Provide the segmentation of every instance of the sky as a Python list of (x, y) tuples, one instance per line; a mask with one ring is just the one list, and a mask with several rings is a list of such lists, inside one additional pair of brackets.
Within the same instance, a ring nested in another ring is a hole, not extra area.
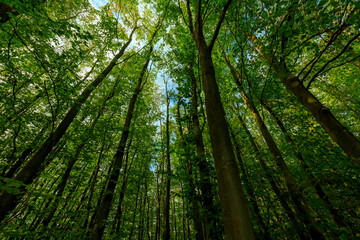
[(89, 1), (93, 6), (94, 8), (98, 9), (102, 6), (103, 6), (108, 3), (108, 0), (89, 0)]
[[(110, 0), (89, 0), (89, 1), (93, 7), (99, 10), (100, 10), (100, 7), (105, 5), (110, 2), (108, 1)], [(161, 91), (165, 92), (165, 86), (163, 81), (164, 75), (164, 73), (160, 71), (160, 72), (157, 73), (156, 82), (159, 86), (161, 90)], [(168, 88), (173, 90), (176, 91), (176, 86), (173, 86), (175, 85), (171, 83), (171, 80), (170, 80)], [(136, 41), (133, 41), (130, 46), (137, 45)], [(171, 100), (171, 104), (173, 104), (173, 100)], [(163, 108), (166, 106), (161, 106), (161, 108)], [(140, 10), (141, 12), (141, 8), (140, 6)], [(162, 109), (163, 112), (164, 109)], [(162, 41), (161, 39), (160, 41)]]

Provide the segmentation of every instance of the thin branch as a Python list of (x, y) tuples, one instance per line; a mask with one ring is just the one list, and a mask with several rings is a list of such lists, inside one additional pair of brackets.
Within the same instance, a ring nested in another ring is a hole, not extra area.
[(189, 26), (188, 24), (191, 34), (194, 34), (194, 31), (193, 20), (191, 11), (190, 6), (189, 0), (186, 0), (186, 5), (188, 14), (189, 24)]
[(318, 56), (311, 60), (300, 72), (297, 77), (299, 77), (302, 72), (312, 63), (311, 67), (310, 68), (305, 75), (301, 80), (302, 83), (308, 76), (311, 72), (315, 65), (320, 59), (325, 52), (330, 46), (337, 38), (345, 28), (349, 26), (349, 25), (346, 24), (346, 25), (339, 26), (341, 27), (333, 34), (329, 40), (329, 41), (325, 47), (321, 51)]
[(316, 77), (320, 75), (329, 64), (339, 58), (347, 49), (351, 44), (354, 41), (360, 36), (360, 32), (354, 36), (345, 46), (342, 50), (341, 52), (324, 64), (322, 68), (316, 73), (314, 75), (310, 81), (309, 82), (306, 88), (309, 89), (309, 88), (311, 84), (316, 78)]
[[(209, 9), (210, 3), (209, 5), (210, 1), (207, 1), (205, 6), (205, 10), (203, 15), (204, 17), (202, 20), (202, 22), (205, 22), (207, 18), (208, 11), (210, 8)], [(212, 11), (212, 10), (209, 12), (209, 15)]]
[(208, 47), (210, 51), (211, 51), (213, 47), (220, 30), (222, 23), (225, 17), (227, 11), (232, 1), (233, 0), (228, 0), (223, 9), (220, 17), (215, 30), (214, 34), (210, 43)]
[(189, 28), (190, 28), (189, 24), (187, 23), (183, 12), (181, 7), (180, 0), (178, 0), (178, 4), (180, 12), (182, 16), (184, 24)]

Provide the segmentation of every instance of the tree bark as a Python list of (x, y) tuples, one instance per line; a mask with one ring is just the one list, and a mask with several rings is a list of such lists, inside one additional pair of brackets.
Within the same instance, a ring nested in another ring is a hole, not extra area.
[(257, 44), (256, 36), (252, 36), (250, 40), (255, 44), (265, 60), (269, 63), (271, 67), (278, 76), (287, 89), (295, 95), (303, 106), (309, 111), (326, 132), (340, 147), (350, 158), (353, 158), (355, 163), (360, 164), (360, 141), (333, 115), (329, 108), (325, 106), (305, 87), (298, 77), (289, 72), (278, 60), (273, 57), (269, 57), (262, 47)]
[(256, 221), (258, 225), (260, 231), (262, 235), (261, 239), (270, 240), (271, 240), (271, 236), (266, 225), (265, 224), (260, 212), (260, 209), (257, 203), (255, 193), (252, 186), (249, 178), (245, 169), (244, 163), (242, 159), (240, 147), (232, 130), (230, 126), (229, 125), (229, 129), (233, 142), (236, 155), (242, 174), (244, 182), (245, 189), (248, 195), (249, 200), (253, 209)]
[(166, 180), (165, 199), (163, 217), (164, 224), (163, 227), (163, 240), (169, 240), (170, 238), (170, 193), (171, 189), (170, 187), (171, 181), (170, 179), (171, 175), (171, 171), (170, 150), (170, 141), (169, 120), (169, 108), (170, 100), (167, 88), (167, 85), (165, 86), (166, 90)]
[(311, 169), (310, 169), (302, 155), (297, 149), (296, 143), (294, 141), (291, 137), (289, 133), (282, 122), (272, 109), (271, 110), (270, 106), (263, 101), (261, 101), (262, 104), (269, 113), (274, 119), (285, 137), (287, 142), (293, 147), (297, 158), (299, 161), (302, 168), (306, 173), (316, 192), (318, 196), (323, 202), (326, 207), (329, 211), (334, 221), (339, 228), (346, 227), (348, 227), (347, 226), (342, 215), (340, 214), (338, 210), (334, 208), (328, 197), (322, 188), (317, 181), (315, 176), (312, 174)]
[(236, 69), (232, 66), (228, 58), (225, 56), (225, 60), (230, 70), (234, 80), (238, 87), (244, 101), (247, 106), (250, 110), (267, 145), (274, 159), (276, 164), (284, 177), (286, 186), (287, 186), (290, 196), (293, 202), (296, 207), (297, 212), (305, 224), (311, 236), (315, 240), (326, 239), (322, 232), (316, 225), (315, 219), (311, 214), (311, 210), (301, 192), (298, 188), (296, 182), (291, 173), (290, 170), (285, 162), (281, 153), (278, 147), (265, 124), (253, 101), (244, 90), (240, 76)]
[[(188, 184), (187, 199), (188, 197), (190, 204), (191, 202), (191, 209), (192, 213), (191, 216), (194, 222), (195, 232), (195, 236), (197, 240), (201, 240), (204, 239), (203, 233), (202, 218), (202, 217), (199, 210), (200, 210), (200, 205), (198, 200), (197, 200), (195, 187), (193, 177), (191, 162), (189, 158), (185, 156), (185, 157), (181, 160), (185, 162), (186, 176)], [(180, 118), (180, 103), (178, 99), (177, 108), (177, 119), (179, 136), (182, 148), (185, 152), (189, 148), (184, 140), (182, 126)]]
[(226, 239), (254, 239), (253, 227), (250, 219), (236, 161), (225, 117), (225, 113), (223, 108), (217, 83), (216, 82), (214, 65), (212, 59), (211, 52), (222, 23), (225, 17), (226, 12), (231, 3), (231, 0), (227, 1), (223, 9), (210, 44), (207, 46), (203, 32), (201, 9), (201, 3), (197, 8), (197, 13), (195, 17), (195, 28), (194, 30), (193, 22), (189, 0), (187, 0), (187, 9), (189, 20), (189, 26), (192, 37), (195, 41), (199, 54), (205, 98), (206, 113), (210, 131), (210, 137), (213, 150), (213, 154), (219, 190), (220, 200), (225, 230)]
[(123, 158), (126, 144), (129, 135), (131, 122), (133, 117), (133, 113), (138, 96), (142, 89), (143, 78), (147, 70), (150, 60), (151, 53), (153, 49), (151, 45), (149, 54), (138, 79), (136, 87), (130, 101), (125, 121), (121, 138), (113, 161), (114, 161), (113, 167), (111, 171), (109, 180), (106, 187), (105, 193), (101, 201), (100, 207), (95, 217), (94, 224), (92, 232), (91, 240), (101, 240), (105, 227), (105, 222), (109, 214), (115, 190), (119, 176)]
[(213, 195), (214, 191), (211, 183), (210, 170), (208, 164), (206, 160), (204, 144), (198, 116), (197, 81), (193, 70), (193, 66), (190, 62), (189, 66), (190, 70), (190, 75), (192, 86), (192, 96), (191, 100), (192, 114), (192, 123), (194, 134), (194, 140), (196, 147), (196, 158), (200, 173), (200, 184), (201, 196), (204, 209), (204, 219), (205, 225), (206, 239), (217, 238), (219, 239), (220, 237), (216, 230), (216, 224), (219, 220), (217, 218), (217, 212), (213, 202)]

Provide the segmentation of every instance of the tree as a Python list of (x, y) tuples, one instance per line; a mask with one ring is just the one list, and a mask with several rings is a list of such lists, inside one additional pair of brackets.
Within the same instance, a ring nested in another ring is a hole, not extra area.
[(358, 139), (360, 131), (359, 59), (360, 53), (358, 3), (346, 1), (250, 1), (148, 0), (144, 1), (112, 0), (101, 4), (86, 0), (45, 1), (27, 0), (12, 1), (6, 0), (0, 4), (0, 229), (0, 239), (203, 239), (356, 239), (360, 225), (358, 208), (360, 196), (359, 190)]

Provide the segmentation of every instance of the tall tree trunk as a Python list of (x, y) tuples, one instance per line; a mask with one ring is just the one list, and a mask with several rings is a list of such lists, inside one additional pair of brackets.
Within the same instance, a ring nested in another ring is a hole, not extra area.
[(111, 206), (113, 199), (114, 192), (116, 187), (119, 176), (125, 149), (130, 130), (130, 127), (136, 102), (139, 94), (141, 92), (142, 88), (143, 79), (150, 61), (151, 53), (153, 48), (151, 45), (149, 54), (138, 79), (136, 87), (130, 101), (124, 125), (122, 134), (113, 162), (114, 162), (113, 167), (111, 171), (109, 180), (106, 187), (105, 193), (101, 201), (100, 207), (95, 217), (94, 226), (93, 225), (91, 240), (101, 240), (105, 227), (105, 222), (107, 218), (110, 211)]
[(116, 227), (116, 232), (118, 233), (120, 230), (121, 220), (123, 211), (122, 207), (123, 208), (122, 204), (125, 197), (125, 192), (127, 187), (128, 177), (129, 172), (131, 168), (133, 160), (136, 154), (136, 152), (134, 153), (129, 167), (128, 166), (129, 157), (128, 157), (131, 144), (131, 140), (128, 145), (126, 154), (124, 170), (123, 171), (123, 179), (122, 186), (121, 186), (119, 199), (116, 216), (115, 217), (116, 222), (117, 220)]
[(175, 205), (176, 207), (175, 200), (175, 196), (173, 199), (173, 219), (174, 231), (175, 235), (174, 240), (177, 240), (178, 239), (177, 224), (177, 219), (176, 210)]
[(329, 109), (325, 106), (304, 86), (302, 81), (286, 69), (278, 60), (273, 57), (269, 57), (262, 47), (257, 44), (257, 40), (255, 36), (250, 37), (250, 40), (256, 45), (258, 49), (274, 71), (279, 77), (282, 82), (290, 92), (291, 92), (298, 98), (300, 102), (313, 116), (326, 132), (340, 147), (350, 158), (354, 158), (355, 162), (359, 164), (360, 162), (360, 142), (343, 124), (339, 122)]
[[(88, 229), (89, 217), (91, 208), (92, 200), (95, 188), (95, 184), (97, 180), (99, 169), (100, 171), (100, 165), (104, 150), (104, 148), (106, 140), (106, 132), (105, 132), (100, 150), (99, 156), (95, 167), (89, 180), (89, 197), (87, 203), (86, 209), (86, 213), (84, 218), (84, 220), (85, 218), (83, 227), (84, 229)], [(82, 202), (85, 200), (85, 196), (86, 196), (87, 191), (86, 189), (83, 193)]]
[(245, 189), (248, 195), (251, 205), (253, 209), (256, 221), (258, 225), (260, 231), (262, 235), (261, 239), (270, 240), (271, 240), (271, 236), (269, 232), (267, 227), (264, 222), (260, 212), (260, 209), (257, 203), (255, 193), (252, 186), (249, 178), (245, 169), (245, 167), (242, 159), (240, 147), (232, 130), (230, 126), (229, 127), (230, 132), (233, 142), (235, 151), (243, 178), (244, 182)]
[(136, 218), (138, 205), (140, 192), (141, 183), (138, 183), (138, 187), (136, 193), (136, 199), (133, 213), (133, 217), (132, 219), (130, 232), (129, 237), (128, 239), (132, 239), (133, 234), (135, 226), (135, 220)]
[(259, 148), (255, 141), (255, 140), (242, 118), (238, 115), (238, 118), (250, 141), (250, 143), (253, 148), (261, 166), (274, 192), (279, 200), (281, 205), (285, 211), (285, 213), (288, 217), (289, 220), (295, 228), (297, 233), (301, 240), (310, 239), (307, 235), (307, 234), (304, 230), (302, 225), (297, 221), (297, 217), (294, 214), (292, 208), (287, 201), (288, 197), (283, 193), (275, 179), (274, 179), (267, 166)]
[(89, 229), (93, 230), (95, 222), (95, 219), (98, 214), (98, 212), (100, 208), (104, 194), (105, 194), (106, 186), (109, 180), (111, 171), (112, 171), (113, 163), (112, 163), (111, 167), (110, 165), (108, 171), (106, 175), (105, 186), (101, 188), (101, 189), (96, 206), (95, 205), (95, 210), (91, 217), (89, 224)]
[[(56, 129), (42, 145), (40, 148), (32, 157), (14, 178), (15, 181), (19, 181), (26, 185), (30, 184), (36, 177), (40, 169), (46, 158), (50, 153), (55, 145), (59, 142), (74, 119), (80, 110), (80, 109), (83, 104), (88, 98), (95, 88), (102, 82), (115, 66), (117, 61), (124, 53), (127, 47), (131, 42), (133, 34), (137, 28), (136, 26), (132, 31), (130, 35), (129, 39), (123, 46), (119, 52), (115, 56), (106, 68), (82, 93), (72, 106)], [(17, 194), (4, 191), (0, 192), (0, 221), (2, 221), (9, 212), (14, 209), (25, 193), (24, 188), (22, 192)]]
[(171, 173), (170, 151), (170, 140), (169, 119), (169, 108), (170, 100), (167, 88), (167, 85), (165, 86), (166, 90), (166, 182), (165, 197), (164, 210), (163, 214), (164, 218), (163, 219), (164, 223), (163, 228), (163, 240), (169, 240), (170, 238), (170, 207), (170, 192), (171, 190), (170, 185), (171, 179), (170, 181)]
[(213, 202), (213, 187), (211, 183), (210, 169), (206, 160), (204, 144), (198, 116), (198, 110), (197, 87), (197, 81), (193, 70), (193, 66), (190, 62), (189, 69), (190, 67), (190, 75), (192, 86), (192, 97), (191, 101), (192, 111), (192, 119), (194, 135), (194, 139), (196, 147), (197, 161), (200, 173), (200, 183), (201, 195), (204, 208), (204, 215), (206, 234), (206, 239), (216, 238), (220, 238), (216, 230), (216, 222), (218, 222), (216, 209)]
[(236, 161), (225, 117), (225, 114), (215, 76), (216, 76), (211, 54), (213, 46), (225, 17), (226, 12), (232, 1), (228, 0), (225, 5), (222, 11), (210, 44), (207, 46), (203, 32), (201, 9), (201, 3), (197, 7), (197, 13), (195, 17), (195, 26), (193, 26), (193, 20), (189, 0), (187, 0), (187, 9), (189, 20), (189, 26), (192, 37), (195, 41), (199, 54), (205, 98), (206, 111), (210, 132), (210, 137), (212, 146), (220, 198), (220, 203), (223, 217), (226, 239), (254, 239), (253, 227), (250, 219)]
[(296, 143), (294, 141), (291, 137), (289, 133), (280, 119), (270, 107), (270, 106), (263, 101), (261, 101), (262, 104), (269, 113), (274, 119), (285, 137), (287, 142), (292, 146), (299, 161), (302, 168), (306, 173), (316, 192), (316, 193), (323, 202), (329, 211), (334, 221), (339, 228), (346, 227), (347, 227), (343, 217), (334, 206), (333, 206), (328, 197), (316, 179), (316, 177), (312, 174), (311, 170), (302, 155), (297, 149)]
[[(155, 234), (154, 238), (155, 240), (159, 240), (160, 238), (160, 225), (161, 221), (160, 217), (161, 211), (161, 197), (162, 199), (161, 192), (161, 187), (159, 183), (159, 169), (157, 169), (156, 184), (156, 215), (155, 230)], [(161, 124), (160, 125), (161, 127)]]
[[(191, 216), (194, 222), (195, 231), (196, 233), (195, 235), (197, 240), (201, 240), (204, 239), (202, 221), (201, 222), (202, 217), (200, 213), (200, 205), (198, 201), (196, 196), (196, 192), (194, 183), (191, 163), (190, 158), (185, 156), (181, 161), (185, 161), (186, 177), (187, 177), (188, 187), (187, 196), (191, 205), (191, 209), (192, 213)], [(186, 143), (183, 136), (183, 132), (180, 117), (180, 99), (178, 99), (177, 108), (177, 120), (178, 126), (179, 136), (183, 150), (184, 150), (186, 153), (189, 148)]]
[(316, 225), (315, 219), (311, 214), (311, 210), (301, 192), (298, 188), (296, 182), (291, 173), (290, 170), (285, 162), (281, 153), (278, 147), (265, 124), (253, 101), (245, 91), (242, 84), (242, 80), (239, 73), (237, 71), (232, 65), (227, 57), (224, 58), (230, 70), (234, 80), (238, 87), (244, 101), (247, 106), (250, 110), (266, 143), (275, 162), (284, 177), (286, 186), (287, 186), (290, 196), (293, 202), (296, 207), (297, 212), (305, 224), (312, 238), (315, 240), (325, 239), (325, 237), (320, 229)]

